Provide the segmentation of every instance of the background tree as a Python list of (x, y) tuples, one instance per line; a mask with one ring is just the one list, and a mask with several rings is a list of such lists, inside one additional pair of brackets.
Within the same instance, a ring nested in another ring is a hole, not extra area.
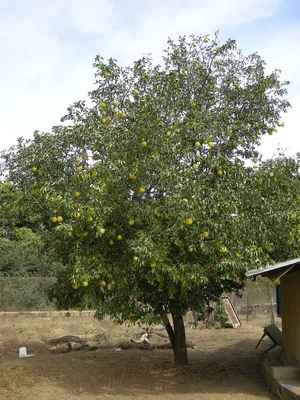
[(42, 230), (41, 219), (30, 201), (22, 190), (13, 185), (7, 178), (0, 185), (0, 276), (23, 276), (51, 276), (55, 275), (57, 270), (62, 268), (62, 264), (53, 260), (54, 257), (50, 250), (46, 250), (44, 244), (41, 239), (41, 234)]
[(287, 157), (281, 152), (276, 158), (259, 163), (254, 168), (249, 170), (249, 176), (248, 181), (245, 187), (243, 200), (241, 203), (241, 212), (249, 214), (253, 217), (248, 220), (248, 225), (245, 232), (249, 238), (249, 250), (251, 247), (254, 257), (259, 258), (263, 257), (268, 263), (279, 262), (299, 257), (300, 243), (300, 158), (299, 153), (293, 157)]
[[(265, 253), (258, 258), (253, 250), (253, 238), (245, 235), (253, 217), (240, 205), (244, 199), (244, 185), (249, 179), (249, 172), (244, 166), (244, 160), (258, 157), (256, 149), (263, 134), (272, 134), (280, 123), (280, 114), (288, 109), (285, 84), (279, 81), (279, 71), (266, 75), (265, 64), (256, 53), (244, 58), (232, 39), (221, 45), (217, 36), (211, 40), (205, 36), (180, 37), (178, 43), (169, 40), (161, 66), (153, 65), (150, 57), (144, 57), (127, 68), (121, 68), (113, 58), (106, 63), (97, 55), (95, 62), (96, 89), (89, 94), (94, 106), (88, 108), (83, 101), (72, 104), (62, 122), (70, 121), (70, 125), (55, 126), (50, 134), (35, 133), (33, 140), (20, 143), (4, 157), (12, 182), (25, 193), (41, 216), (46, 239), (55, 249), (57, 257), (70, 267), (63, 280), (74, 288), (74, 302), (95, 307), (98, 319), (108, 314), (119, 324), (125, 321), (164, 322), (170, 338), (177, 364), (187, 364), (187, 357), (183, 316), (189, 310), (198, 310), (227, 291), (241, 288), (247, 267), (265, 265)], [(172, 325), (168, 319), (169, 313), (172, 317)]]
[(57, 261), (53, 261), (54, 256), (50, 251), (46, 251), (40, 235), (35, 233), (31, 229), (23, 227), (25, 228), (17, 228), (11, 232), (10, 237), (0, 237), (0, 276), (11, 277), (21, 277), (36, 276), (40, 277), (51, 276), (56, 276), (58, 271), (64, 269), (61, 263)]

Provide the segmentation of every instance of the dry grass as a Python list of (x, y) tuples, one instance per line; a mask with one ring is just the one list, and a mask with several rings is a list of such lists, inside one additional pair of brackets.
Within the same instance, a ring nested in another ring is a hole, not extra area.
[[(59, 313), (45, 313), (32, 316), (13, 314), (4, 317), (0, 312), (0, 400), (91, 400), (102, 399), (129, 400), (152, 399), (150, 400), (171, 399), (183, 400), (192, 399), (222, 400), (230, 399), (237, 400), (274, 399), (263, 384), (259, 375), (259, 354), (253, 350), (261, 334), (261, 328), (248, 325), (236, 330), (187, 330), (188, 339), (196, 343), (196, 348), (189, 351), (189, 366), (180, 369), (173, 365), (172, 350), (161, 350), (145, 351), (141, 350), (115, 351), (116, 344), (133, 336), (140, 330), (136, 327), (114, 327), (110, 321), (97, 322), (89, 313), (72, 313), (68, 319)], [(68, 334), (79, 335), (87, 335), (91, 341), (105, 343), (112, 347), (94, 352), (70, 352), (66, 354), (49, 354), (47, 340)], [(36, 353), (36, 357), (18, 360), (18, 348), (24, 344), (30, 352)], [(262, 348), (266, 347), (270, 343), (265, 343)]]

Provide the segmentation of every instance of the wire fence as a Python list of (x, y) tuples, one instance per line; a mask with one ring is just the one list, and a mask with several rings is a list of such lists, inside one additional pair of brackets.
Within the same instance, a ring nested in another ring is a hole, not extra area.
[[(28, 277), (24, 278), (18, 277), (0, 277), (0, 311), (31, 311), (56, 310), (55, 304), (49, 300), (48, 294), (50, 287), (56, 282), (55, 278), (45, 277)], [(229, 296), (236, 311), (242, 323), (252, 323), (256, 325), (261, 325), (280, 321), (277, 317), (276, 290), (276, 285), (265, 279), (258, 279), (254, 282), (248, 280), (240, 296), (233, 294)]]
[(277, 316), (276, 283), (272, 283), (267, 279), (258, 279), (255, 281), (247, 281), (243, 291), (241, 293), (242, 297), (232, 294), (229, 296), (236, 311), (242, 323), (251, 323), (259, 325), (269, 322), (271, 324), (280, 322)]

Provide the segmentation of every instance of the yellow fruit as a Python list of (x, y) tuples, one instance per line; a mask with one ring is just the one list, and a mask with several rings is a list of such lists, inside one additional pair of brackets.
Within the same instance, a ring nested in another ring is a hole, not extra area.
[(109, 78), (110, 76), (110, 75), (107, 71), (105, 72), (104, 73), (104, 78)]
[(88, 236), (88, 232), (83, 232), (82, 236), (83, 234), (83, 237), (87, 237)]
[(117, 238), (120, 242), (123, 238), (122, 235), (118, 235)]
[(185, 205), (188, 204), (188, 199), (187, 198), (183, 198), (181, 201), (181, 204)]
[(108, 284), (107, 287), (108, 290), (111, 291), (113, 290), (114, 286), (112, 284)]
[(204, 43), (207, 43), (209, 40), (206, 36), (203, 40)]
[(227, 252), (227, 248), (224, 246), (223, 246), (220, 251), (222, 253), (226, 253)]
[(156, 215), (156, 217), (160, 218), (161, 217), (161, 213), (157, 212)]
[(57, 217), (57, 222), (61, 223), (63, 220), (64, 219), (60, 216)]
[(100, 104), (100, 108), (105, 109), (107, 105), (106, 104), (105, 102), (101, 102)]
[(201, 146), (200, 142), (195, 142), (195, 147), (197, 148), (201, 147)]
[(166, 135), (168, 138), (171, 134), (171, 132), (169, 131), (168, 132), (167, 130)]
[(78, 192), (74, 192), (76, 193), (74, 194), (76, 198), (79, 198), (80, 196), (80, 192), (76, 191)]
[(139, 94), (139, 91), (136, 89), (133, 90), (133, 95), (136, 96)]
[(210, 141), (209, 143), (208, 141), (208, 145), (211, 149), (212, 148), (214, 147), (214, 143)]
[(83, 169), (82, 165), (81, 167), (80, 165), (77, 169), (78, 172), (81, 172)]
[(90, 224), (93, 220), (93, 219), (90, 215), (87, 219), (87, 220)]
[(141, 194), (145, 193), (145, 187), (141, 186), (139, 189), (139, 191)]
[(221, 63), (220, 62), (219, 60), (215, 60), (215, 64), (217, 65)]
[(111, 245), (115, 244), (114, 243), (113, 240), (110, 240), (109, 243)]
[(202, 237), (204, 238), (208, 238), (209, 237), (209, 233), (210, 232), (206, 231), (202, 233)]
[(87, 287), (88, 285), (88, 281), (84, 281), (82, 284), (83, 287)]
[(236, 81), (234, 84), (234, 88), (235, 86), (237, 88), (239, 85)]
[(78, 287), (79, 287), (77, 283), (75, 283), (72, 285), (73, 289), (78, 289)]
[(147, 142), (146, 141), (142, 141), (141, 144), (141, 145), (143, 148), (147, 147)]
[(122, 113), (122, 118), (125, 119), (127, 117), (126, 113)]
[(103, 119), (102, 117), (101, 122), (104, 126), (105, 125), (107, 121), (104, 117)]
[(132, 225), (130, 226), (134, 225), (135, 221), (132, 219), (130, 220), (129, 221), (129, 225)]
[(100, 228), (99, 231), (100, 234), (103, 235), (105, 234), (105, 229), (104, 228)]
[(32, 167), (31, 170), (32, 173), (36, 173), (37, 172), (37, 168), (36, 167)]
[(88, 159), (88, 155), (86, 154), (83, 155), (83, 160), (87, 161)]
[(195, 171), (200, 167), (196, 164), (193, 164), (192, 167)]
[(117, 106), (118, 102), (115, 100), (113, 100), (112, 103), (113, 106)]
[(86, 172), (83, 176), (83, 179), (86, 180), (90, 177), (89, 176)]
[(61, 201), (62, 200), (62, 196), (60, 195), (58, 195), (57, 198), (58, 201)]
[(196, 106), (197, 106), (195, 102), (194, 101), (191, 105), (192, 108), (196, 108)]
[(106, 113), (104, 110), (105, 109), (100, 108), (100, 114), (104, 116)]
[(135, 255), (133, 258), (133, 261), (137, 261), (138, 259), (137, 255), (136, 257)]
[(187, 218), (185, 222), (186, 222), (187, 225), (192, 225), (193, 221), (191, 218)]
[(150, 263), (150, 267), (153, 268), (157, 267), (156, 266), (156, 264), (157, 263), (154, 262)]
[(38, 194), (39, 193), (39, 189), (37, 188), (35, 188), (34, 191), (35, 194)]
[(106, 282), (104, 280), (100, 282), (100, 285), (101, 287), (105, 287), (106, 286)]
[(222, 177), (223, 173), (221, 170), (218, 170), (217, 173), (219, 177)]
[(91, 177), (96, 177), (97, 176), (97, 172), (95, 171), (93, 171), (91, 175), (93, 176)]
[(68, 312), (67, 311), (65, 315), (68, 319), (70, 317), (70, 313)]
[(284, 122), (279, 122), (278, 125), (278, 127), (284, 127), (285, 126)]
[(56, 223), (57, 221), (57, 217), (52, 217), (52, 219), (51, 219), (53, 223)]
[(74, 218), (78, 219), (79, 217), (80, 219), (80, 213), (75, 213), (73, 214)]
[(130, 181), (131, 180), (135, 180), (136, 179), (135, 175), (131, 174), (129, 176)]
[(78, 158), (75, 159), (76, 163), (80, 163), (81, 162), (80, 158), (76, 157)]

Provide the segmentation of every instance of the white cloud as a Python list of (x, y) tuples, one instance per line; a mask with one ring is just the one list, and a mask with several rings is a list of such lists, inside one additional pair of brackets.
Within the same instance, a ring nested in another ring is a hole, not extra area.
[(240, 44), (246, 50), (250, 52), (257, 51), (267, 62), (267, 69), (269, 72), (277, 68), (282, 69), (282, 80), (290, 81), (290, 85), (287, 86), (288, 92), (288, 99), (292, 105), (287, 114), (284, 114), (282, 119), (285, 123), (285, 128), (278, 128), (278, 132), (271, 137), (264, 137), (262, 143), (261, 151), (264, 153), (265, 157), (271, 157), (279, 146), (286, 149), (288, 154), (293, 154), (300, 150), (299, 116), (300, 102), (299, 94), (300, 90), (300, 79), (299, 75), (300, 59), (300, 54), (297, 50), (299, 47), (300, 25), (284, 26), (272, 25), (262, 33), (252, 34), (251, 39), (241, 40)]
[[(247, 31), (252, 22), (265, 18), (271, 18), (277, 11), (283, 0), (215, 0), (168, 0), (160, 1), (156, 0), (132, 1), (125, 4), (122, 0), (72, 0), (44, 2), (37, 0), (28, 0), (25, 4), (15, 0), (6, 1), (0, 0), (0, 5), (3, 11), (0, 17), (0, 49), (1, 53), (0, 76), (1, 97), (0, 102), (0, 123), (1, 149), (13, 144), (18, 136), (30, 137), (35, 129), (48, 130), (59, 121), (69, 104), (77, 100), (85, 98), (87, 93), (92, 87), (94, 77), (92, 67), (94, 56), (99, 53), (107, 57), (111, 56), (117, 58), (122, 64), (130, 62), (144, 53), (152, 53), (157, 60), (161, 51), (165, 46), (168, 36), (175, 38), (181, 34), (200, 33), (212, 33), (218, 29), (235, 38), (236, 29), (247, 23)], [(296, 71), (300, 64), (300, 56), (295, 53), (299, 28), (288, 28), (284, 25), (275, 31), (264, 31), (260, 36), (250, 35), (247, 40), (241, 35), (242, 39), (237, 43), (247, 51), (259, 51), (273, 69), (279, 65), (285, 72), (284, 77), (291, 80), (291, 101), (296, 105), (300, 81)], [(297, 124), (295, 111), (292, 111), (285, 120), (287, 126), (283, 132), (294, 132)], [(271, 138), (273, 144), (276, 145), (276, 138)]]
[(108, 31), (112, 30), (115, 18), (115, 8), (113, 0), (84, 0), (86, 1), (78, 0), (72, 0), (69, 4), (68, 10), (71, 20), (72, 26), (84, 34), (96, 34), (98, 35), (103, 34), (105, 35)]

